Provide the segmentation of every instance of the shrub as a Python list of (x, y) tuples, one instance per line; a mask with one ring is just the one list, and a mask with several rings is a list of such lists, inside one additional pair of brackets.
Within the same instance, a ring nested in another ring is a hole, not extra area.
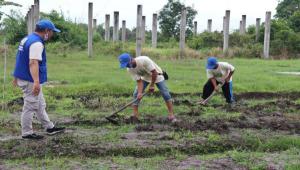
[(210, 33), (208, 32), (204, 32), (200, 34), (191, 38), (187, 43), (190, 48), (200, 50), (198, 49), (207, 48), (218, 47), (222, 46), (223, 41), (223, 37), (221, 33), (217, 32)]

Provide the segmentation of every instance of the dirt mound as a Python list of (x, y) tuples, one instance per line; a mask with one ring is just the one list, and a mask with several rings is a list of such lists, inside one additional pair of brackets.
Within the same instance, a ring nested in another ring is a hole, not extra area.
[(237, 99), (261, 99), (278, 98), (286, 98), (295, 99), (300, 98), (300, 92), (248, 92), (244, 93), (240, 93), (235, 95)]
[(275, 112), (265, 115), (250, 115), (242, 114), (239, 118), (226, 120), (217, 118), (212, 119), (204, 120), (199, 119), (195, 121), (191, 121), (182, 119), (175, 123), (169, 123), (160, 121), (156, 118), (149, 120), (146, 119), (142, 121), (143, 123), (137, 125), (135, 129), (140, 132), (143, 131), (163, 131), (167, 130), (172, 131), (184, 130), (199, 131), (212, 130), (218, 133), (229, 133), (231, 128), (248, 129), (246, 128), (253, 129), (269, 129), (274, 130), (289, 131), (292, 133), (300, 134), (300, 122), (296, 120), (290, 120), (282, 116), (282, 113)]
[(240, 165), (238, 165), (231, 159), (233, 158), (228, 157), (226, 158), (215, 159), (208, 161), (206, 161), (204, 165), (206, 169), (217, 170), (233, 170), (231, 169), (238, 170), (245, 170), (249, 169)]

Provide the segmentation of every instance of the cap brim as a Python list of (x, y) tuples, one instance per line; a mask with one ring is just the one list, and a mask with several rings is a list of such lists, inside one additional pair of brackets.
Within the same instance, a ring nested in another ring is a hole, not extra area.
[(129, 63), (121, 63), (120, 66), (120, 68), (126, 68), (128, 64)]
[(54, 30), (54, 32), (58, 32), (58, 33), (62, 31), (58, 30), (60, 29), (54, 28), (53, 32)]
[(216, 65), (207, 65), (206, 68), (209, 69), (214, 69)]

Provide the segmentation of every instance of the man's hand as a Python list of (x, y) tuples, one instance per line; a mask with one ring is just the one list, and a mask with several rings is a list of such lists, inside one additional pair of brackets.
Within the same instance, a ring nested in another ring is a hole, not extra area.
[(226, 77), (228, 78), (225, 78), (225, 83), (228, 83), (230, 81), (230, 77)]
[(17, 87), (17, 79), (15, 77), (12, 82), (13, 87)]
[(219, 90), (219, 86), (218, 85), (214, 87), (214, 89), (217, 93)]
[(34, 82), (33, 86), (33, 90), (32, 91), (34, 96), (38, 96), (40, 91), (40, 83), (38, 82)]
[(149, 88), (149, 92), (152, 93), (155, 91), (154, 85), (150, 85)]
[(143, 94), (142, 93), (138, 93), (137, 98), (139, 100), (141, 100), (143, 96)]

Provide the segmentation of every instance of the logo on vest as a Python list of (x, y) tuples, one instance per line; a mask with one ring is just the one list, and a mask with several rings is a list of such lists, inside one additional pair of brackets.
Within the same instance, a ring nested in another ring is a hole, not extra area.
[(27, 37), (26, 37), (22, 39), (18, 48), (18, 50), (23, 51), (23, 47), (25, 43), (28, 39)]

